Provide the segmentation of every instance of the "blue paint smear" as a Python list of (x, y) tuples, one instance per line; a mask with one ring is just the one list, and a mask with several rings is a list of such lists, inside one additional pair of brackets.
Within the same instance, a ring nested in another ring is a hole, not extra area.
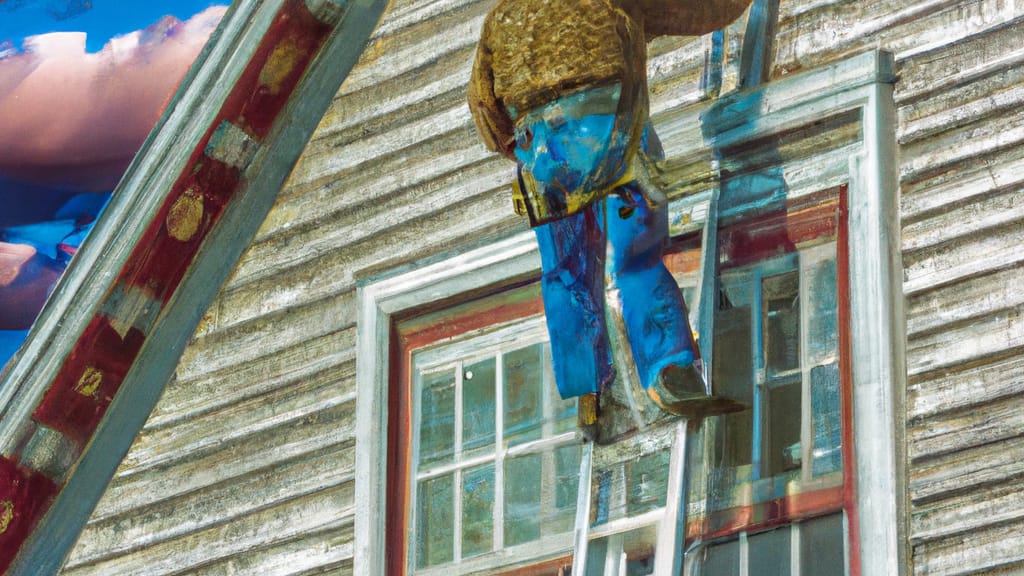
[(53, 32), (87, 32), (86, 48), (88, 52), (98, 52), (111, 38), (146, 28), (168, 14), (184, 21), (211, 6), (227, 4), (225, 0), (154, 0), (136, 1), (114, 0), (0, 0), (0, 57), (4, 52), (4, 44), (9, 48), (20, 49), (26, 37)]

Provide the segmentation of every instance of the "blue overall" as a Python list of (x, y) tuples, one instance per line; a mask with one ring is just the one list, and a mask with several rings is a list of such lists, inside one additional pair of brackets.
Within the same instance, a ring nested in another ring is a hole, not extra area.
[[(600, 391), (615, 378), (606, 309), (606, 289), (615, 314), (620, 314), (642, 386), (648, 390), (667, 366), (688, 367), (695, 361), (694, 347), (681, 292), (660, 258), (668, 237), (668, 218), (666, 205), (651, 206), (640, 182), (635, 180), (569, 215), (534, 227), (540, 248), (542, 272), (541, 286), (552, 351), (554, 373), (559, 392), (564, 399)], [(622, 156), (626, 137), (612, 138), (615, 121), (614, 110), (596, 114), (587, 104), (584, 90), (520, 117), (516, 130), (518, 170), (531, 176), (545, 196), (549, 194), (562, 198), (578, 189), (603, 161)], [(652, 130), (647, 127), (638, 154), (648, 154), (648, 139), (657, 142)]]

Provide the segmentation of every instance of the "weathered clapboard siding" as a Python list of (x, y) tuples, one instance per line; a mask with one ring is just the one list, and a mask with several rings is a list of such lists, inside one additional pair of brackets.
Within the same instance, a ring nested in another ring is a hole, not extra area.
[[(67, 574), (351, 574), (356, 328), (355, 291), (359, 278), (427, 261), (525, 229), (525, 223), (511, 214), (507, 188), (511, 168), (480, 146), (463, 99), (479, 26), (493, 0), (394, 0), (360, 63), (342, 87), (265, 223), (197, 332), (172, 383), (112, 484), (68, 563)], [(772, 78), (830, 63), (871, 48), (882, 47), (897, 54), (900, 78), (896, 85), (908, 330), (908, 428), (914, 572), (921, 574), (968, 574), (991, 569), (1024, 570), (1024, 435), (1024, 419), (1016, 408), (1024, 398), (1024, 249), (1024, 106), (1024, 5), (1018, 0), (781, 0)], [(650, 46), (654, 124), (677, 119), (681, 106), (698, 101), (708, 39), (660, 39)], [(834, 126), (779, 152), (788, 187), (810, 191), (842, 183), (850, 129)], [(689, 171), (672, 175), (697, 181), (707, 176), (698, 163), (686, 162)], [(757, 164), (753, 153), (741, 163)]]

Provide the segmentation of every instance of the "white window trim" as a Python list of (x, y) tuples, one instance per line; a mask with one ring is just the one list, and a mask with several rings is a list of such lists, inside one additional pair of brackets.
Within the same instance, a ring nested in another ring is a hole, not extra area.
[[(908, 574), (906, 497), (905, 408), (906, 370), (897, 164), (896, 156), (893, 58), (889, 53), (873, 51), (824, 67), (794, 75), (738, 95), (737, 102), (757, 103), (751, 107), (738, 106), (734, 121), (718, 130), (701, 124), (702, 105), (670, 111), (654, 119), (669, 158), (708, 157), (711, 147), (721, 149), (804, 126), (816, 120), (851, 112), (860, 112), (862, 135), (858, 149), (833, 155), (833, 165), (823, 168), (818, 187), (847, 183), (851, 333), (857, 508), (859, 524), (861, 574)], [(355, 572), (375, 576), (384, 574), (385, 543), (387, 393), (391, 319), (405, 310), (539, 272), (539, 260), (533, 233), (527, 232), (431, 265), (363, 285), (358, 292)], [(673, 214), (699, 211), (690, 200), (670, 207)]]
[(388, 413), (387, 404), (392, 318), (405, 311), (489, 286), (540, 273), (540, 263), (536, 239), (531, 231), (510, 238), (425, 267), (361, 286), (358, 291), (356, 469), (354, 570), (359, 574), (384, 574), (386, 556), (385, 551), (386, 470)]

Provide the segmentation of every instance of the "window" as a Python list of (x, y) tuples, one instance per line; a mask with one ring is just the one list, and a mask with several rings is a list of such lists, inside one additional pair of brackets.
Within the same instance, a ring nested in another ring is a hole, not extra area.
[(555, 385), (538, 283), (532, 283), (398, 322), (395, 326), (397, 377), (388, 424), (396, 449), (388, 465), (388, 478), (405, 489), (391, 493), (387, 517), (400, 529), (388, 534), (388, 574), (460, 574), (481, 573), (559, 575), (570, 565), (582, 443), (578, 440), (575, 402), (560, 399)]
[[(699, 537), (703, 547), (695, 556), (705, 576), (736, 574), (740, 563), (776, 574), (808, 574), (844, 574), (846, 540), (843, 511), (852, 509), (844, 483), (845, 438), (849, 438), (849, 378), (845, 369), (846, 312), (842, 309), (847, 271), (839, 256), (845, 249), (845, 186), (810, 196), (779, 211), (737, 221), (718, 230), (718, 288), (714, 305), (714, 354), (711, 379), (718, 393), (740, 400), (751, 408), (706, 422), (703, 440), (706, 446), (692, 463), (696, 488), (690, 497), (703, 511), (691, 520), (691, 533)], [(800, 551), (804, 542), (814, 542), (813, 556)]]
[[(404, 574), (462, 574), (515, 568), (571, 554), (581, 448), (576, 431), (576, 403), (560, 399), (554, 384), (544, 319), (538, 315), (501, 322), (503, 314), (515, 315), (517, 301), (533, 306), (538, 297), (536, 284), (422, 319), (399, 324), (401, 365), (412, 368), (408, 378), (402, 370), (401, 387), (408, 386), (409, 411), (399, 411), (393, 418), (410, 419), (408, 451), (409, 472), (404, 480), (410, 498), (407, 505), (394, 511), (396, 521), (406, 523), (407, 529), (395, 534), (406, 541)], [(465, 324), (461, 318), (476, 318), (484, 314), (496, 324), (460, 334)], [(561, 567), (557, 561), (546, 570), (532, 574), (557, 574)], [(404, 479), (391, 477), (400, 486)], [(437, 331), (438, 324), (450, 327)]]

